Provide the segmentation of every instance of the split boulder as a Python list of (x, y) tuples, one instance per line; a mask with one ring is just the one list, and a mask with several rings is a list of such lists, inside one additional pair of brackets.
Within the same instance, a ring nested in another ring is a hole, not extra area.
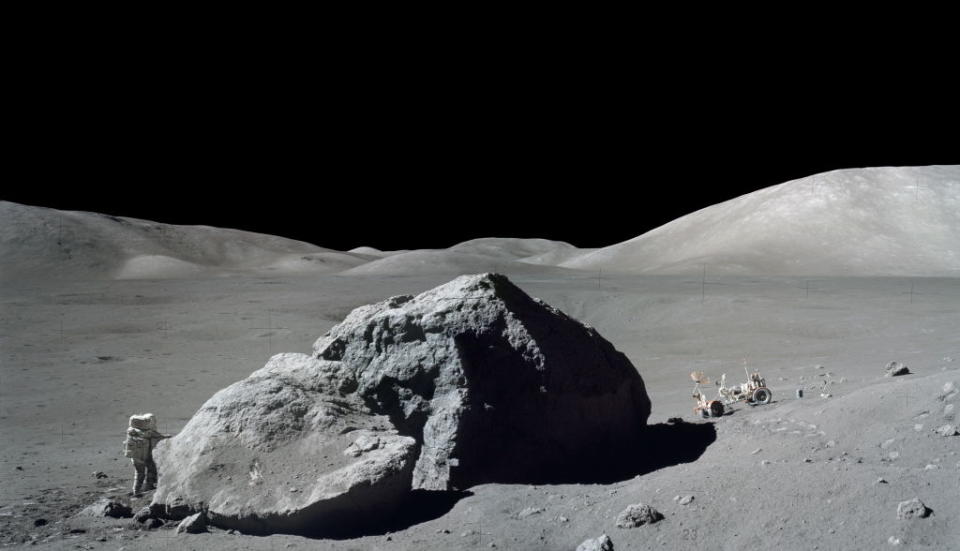
[(155, 452), (160, 478), (152, 507), (171, 519), (206, 509), (211, 524), (253, 532), (313, 532), (388, 513), (412, 490), (454, 490), (489, 481), (518, 481), (579, 461), (637, 438), (650, 413), (650, 402), (640, 375), (628, 359), (594, 330), (517, 288), (503, 275), (483, 274), (462, 277), (416, 296), (400, 296), (356, 309), (315, 343), (312, 355), (282, 354), (273, 357), (265, 367), (214, 395), (174, 438), (160, 442)]

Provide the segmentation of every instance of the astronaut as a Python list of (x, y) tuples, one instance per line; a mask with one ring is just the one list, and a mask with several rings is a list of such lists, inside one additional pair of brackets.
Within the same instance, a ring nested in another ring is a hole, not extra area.
[(133, 495), (139, 495), (144, 491), (155, 490), (157, 481), (157, 472), (156, 465), (152, 457), (152, 452), (155, 445), (159, 440), (170, 437), (170, 435), (163, 435), (156, 430), (156, 419), (152, 413), (131, 415), (124, 443), (124, 455), (132, 460), (135, 471), (135, 477), (133, 489)]

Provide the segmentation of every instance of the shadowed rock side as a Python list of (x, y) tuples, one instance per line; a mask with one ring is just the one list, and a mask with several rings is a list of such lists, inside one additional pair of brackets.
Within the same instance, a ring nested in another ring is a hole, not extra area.
[(248, 378), (217, 393), (197, 413), (180, 434), (158, 446), (156, 454), (161, 476), (153, 507), (166, 516), (179, 517), (204, 508), (213, 524), (254, 532), (289, 532), (323, 534), (353, 530), (348, 524), (383, 515), (409, 501), (411, 490), (454, 492), (482, 482), (544, 479), (555, 473), (576, 477), (570, 466), (589, 466), (599, 456), (621, 448), (635, 449), (651, 409), (642, 379), (628, 360), (595, 331), (518, 289), (505, 276), (486, 274), (461, 277), (415, 297), (401, 296), (357, 309), (315, 343), (313, 355), (280, 354)]

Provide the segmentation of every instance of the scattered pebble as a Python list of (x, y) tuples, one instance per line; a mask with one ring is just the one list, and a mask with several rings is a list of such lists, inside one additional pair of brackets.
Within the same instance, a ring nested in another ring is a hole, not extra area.
[(165, 525), (165, 522), (161, 519), (154, 517), (147, 520), (143, 525), (148, 529), (154, 529), (159, 528)]
[(888, 377), (900, 376), (910, 374), (910, 371), (908, 367), (902, 363), (898, 361), (893, 361), (888, 363), (886, 367), (886, 372), (885, 376)]
[(616, 526), (620, 528), (634, 528), (646, 524), (653, 524), (665, 518), (660, 512), (650, 506), (638, 503), (630, 505), (618, 515), (616, 522)]
[(771, 462), (768, 460), (762, 460), (760, 463), (761, 466), (766, 466), (770, 464)]
[(205, 513), (201, 511), (187, 517), (180, 522), (176, 529), (176, 533), (180, 534), (184, 533), (193, 534), (201, 533), (207, 531), (207, 519)]
[(960, 432), (955, 426), (948, 424), (938, 427), (935, 431), (937, 434), (943, 437), (947, 437), (954, 436), (960, 434)]
[(927, 507), (917, 498), (916, 498), (898, 503), (897, 514), (897, 518), (903, 520), (910, 520), (918, 518), (925, 518), (933, 511)]
[(813, 459), (809, 458), (804, 458), (803, 461), (805, 463), (812, 463), (813, 461)]
[(134, 514), (133, 518), (136, 522), (143, 523), (154, 516), (149, 506), (145, 506), (140, 509)]
[(820, 397), (824, 399), (831, 398), (832, 396), (832, 394), (828, 393), (822, 393), (821, 392)]
[(876, 481), (875, 483), (878, 484), (888, 484), (888, 482), (885, 478), (881, 477), (879, 477)]
[(557, 517), (557, 521), (561, 523), (565, 523), (569, 522), (569, 519), (566, 517), (561, 515)]
[(585, 540), (576, 549), (576, 551), (614, 551), (613, 541), (605, 534), (604, 534), (596, 538)]
[(129, 518), (133, 516), (133, 512), (131, 507), (119, 501), (106, 498), (101, 499), (81, 510), (78, 514), (82, 516), (121, 518)]
[(753, 455), (754, 455), (762, 451), (762, 448), (757, 448), (750, 453)]
[(690, 495), (685, 495), (681, 497), (679, 497), (678, 502), (681, 505), (686, 505), (690, 503), (694, 500), (694, 496)]
[(888, 539), (888, 544), (894, 546), (898, 546), (902, 544), (902, 540), (899, 538), (892, 536), (891, 535)]

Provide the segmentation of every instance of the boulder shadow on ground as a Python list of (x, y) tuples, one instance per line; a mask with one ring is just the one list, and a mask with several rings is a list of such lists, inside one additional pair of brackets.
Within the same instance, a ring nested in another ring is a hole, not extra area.
[(540, 484), (608, 484), (626, 480), (667, 467), (697, 460), (716, 439), (716, 431), (712, 423), (688, 423), (682, 422), (650, 425), (639, 431), (632, 441), (600, 449), (593, 449), (575, 459), (550, 465), (542, 465), (540, 469), (516, 473), (501, 470), (487, 481), (497, 483)]
[[(324, 518), (324, 523), (314, 528), (286, 532), (310, 538), (343, 540), (371, 536), (378, 536), (401, 531), (415, 525), (442, 517), (446, 514), (462, 499), (474, 495), (468, 491), (435, 491), (413, 490), (391, 508), (378, 511), (369, 511), (365, 514), (331, 516)], [(267, 535), (285, 532), (281, 530), (249, 534), (252, 535)]]

